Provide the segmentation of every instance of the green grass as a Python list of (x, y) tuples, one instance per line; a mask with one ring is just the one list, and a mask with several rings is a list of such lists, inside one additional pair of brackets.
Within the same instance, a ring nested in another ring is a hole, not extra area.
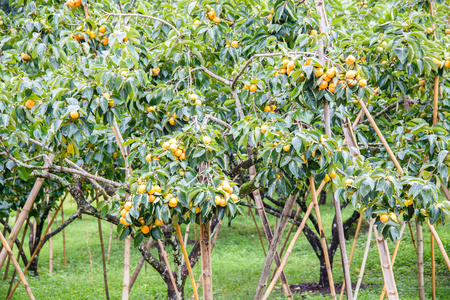
[[(63, 259), (62, 234), (57, 235), (53, 240), (54, 265), (53, 276), (48, 275), (48, 242), (44, 247), (40, 254), (38, 278), (29, 277), (29, 283), (36, 299), (104, 299), (104, 290), (100, 244), (96, 219), (84, 215), (82, 220), (76, 220), (66, 230), (66, 237), (68, 266), (64, 268)], [(250, 216), (236, 218), (229, 227), (225, 221), (218, 236), (217, 244), (212, 254), (213, 270), (213, 286), (215, 299), (252, 299), (264, 259), (257, 231)], [(394, 270), (395, 277), (399, 293), (401, 299), (417, 299), (416, 261), (414, 247), (407, 227), (401, 243)], [(285, 269), (289, 283), (317, 282), (319, 278), (318, 260), (304, 236), (301, 236), (297, 243)], [(166, 294), (165, 284), (156, 272), (149, 266), (147, 272), (143, 268), (131, 292), (130, 299), (164, 299)], [(107, 263), (110, 299), (120, 299), (123, 267), (123, 245), (114, 230), (111, 258)], [(366, 273), (363, 281), (371, 286), (359, 292), (359, 299), (378, 299), (383, 283), (376, 244), (372, 244), (366, 268)], [(436, 245), (436, 287), (437, 299), (450, 299), (449, 272)], [(430, 232), (424, 227), (424, 260), (426, 297), (431, 298)], [(351, 271), (352, 280), (356, 282), (365, 245), (366, 233), (359, 238)], [(334, 213), (329, 204), (321, 206), (325, 231), (330, 236), (330, 225)], [(446, 250), (450, 252), (450, 225), (437, 228)], [(339, 250), (335, 257), (333, 275), (336, 283), (343, 281)], [(330, 299), (330, 296), (297, 294), (294, 299)], [(133, 249), (131, 259), (132, 273), (140, 257), (138, 249)], [(64, 206), (66, 218), (76, 211), (75, 203), (71, 202)], [(12, 299), (28, 299), (21, 284)], [(103, 234), (107, 249), (109, 233), (109, 223), (102, 222)], [(89, 254), (87, 247), (86, 226), (89, 236), (89, 245), (93, 259), (92, 274), (90, 269)], [(0, 283), (0, 298), (7, 294), (8, 282)], [(278, 289), (272, 294), (271, 299), (285, 299), (277, 283)], [(192, 295), (189, 279), (186, 285), (186, 295)], [(197, 279), (199, 275), (199, 267), (195, 265), (194, 272)], [(194, 239), (194, 228), (190, 228), (190, 239)], [(394, 247), (393, 242), (388, 242), (391, 252)], [(350, 214), (350, 209), (344, 212), (344, 218)], [(269, 218), (273, 229), (275, 218)], [(351, 246), (351, 239), (347, 243), (348, 250)], [(60, 215), (57, 224), (61, 224)], [(8, 275), (12, 276), (12, 267)], [(4, 267), (0, 274), (4, 274)]]

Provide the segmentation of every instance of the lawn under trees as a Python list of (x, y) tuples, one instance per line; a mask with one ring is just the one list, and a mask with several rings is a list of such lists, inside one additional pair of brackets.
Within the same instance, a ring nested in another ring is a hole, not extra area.
[[(39, 277), (29, 277), (29, 282), (36, 299), (74, 299), (81, 300), (105, 298), (100, 247), (97, 222), (94, 218), (84, 215), (82, 220), (75, 221), (66, 231), (67, 254), (68, 266), (64, 268), (63, 257), (62, 234), (58, 235), (53, 241), (54, 265), (53, 277), (48, 274), (48, 243), (44, 246), (39, 259)], [(257, 282), (263, 262), (263, 253), (256, 229), (251, 216), (240, 217), (233, 220), (230, 227), (224, 223), (218, 236), (217, 242), (212, 254), (214, 299), (250, 299), (253, 295), (253, 287)], [(405, 231), (400, 247), (400, 255), (394, 267), (400, 299), (417, 299), (416, 269), (415, 265), (416, 257), (409, 231)], [(301, 237), (297, 243), (286, 270), (290, 284), (310, 282), (318, 282), (319, 272), (317, 265), (317, 258), (305, 238)], [(130, 299), (166, 299), (166, 287), (159, 275), (149, 266), (145, 274), (144, 267), (130, 293)], [(114, 233), (110, 259), (107, 264), (110, 299), (119, 299), (122, 287), (123, 259), (123, 242), (119, 241), (117, 233)], [(363, 282), (369, 285), (362, 290), (357, 298), (371, 300), (379, 297), (383, 282), (380, 272), (380, 265), (376, 247), (371, 246)], [(450, 287), (446, 283), (450, 275), (439, 253), (436, 251), (437, 299), (446, 299), (450, 297)], [(430, 236), (428, 230), (424, 230), (424, 256), (427, 300), (431, 294)], [(364, 232), (360, 237), (355, 252), (354, 262), (351, 267), (352, 278), (356, 282), (367, 236)], [(321, 206), (325, 228), (329, 228), (334, 212), (330, 207), (329, 203)], [(443, 227), (438, 227), (438, 231), (447, 250), (450, 246), (450, 224)], [(339, 253), (334, 265), (334, 275), (338, 283), (343, 282)], [(295, 294), (295, 299), (329, 299), (330, 295)], [(134, 272), (141, 253), (134, 249), (131, 253), (131, 268)], [(71, 215), (77, 208), (71, 200), (65, 207), (65, 216)], [(27, 299), (25, 291), (20, 285), (13, 299)], [(8, 288), (8, 282), (12, 272), (11, 267), (8, 280), (0, 285), (0, 295), (5, 295)], [(107, 247), (109, 232), (108, 223), (103, 222), (103, 236)], [(89, 243), (93, 264), (91, 274), (89, 254), (87, 247), (86, 226), (89, 236)], [(277, 283), (277, 290), (272, 299), (284, 299)], [(199, 277), (199, 266), (194, 268), (195, 278)], [(194, 231), (190, 230), (189, 241), (194, 240)], [(350, 248), (353, 236), (350, 236), (346, 246)], [(193, 290), (188, 287), (186, 295), (190, 297)], [(274, 218), (270, 217), (270, 224), (274, 226)], [(393, 243), (389, 242), (389, 248), (393, 250)], [(62, 220), (58, 216), (58, 225)], [(344, 215), (350, 214), (344, 210)]]

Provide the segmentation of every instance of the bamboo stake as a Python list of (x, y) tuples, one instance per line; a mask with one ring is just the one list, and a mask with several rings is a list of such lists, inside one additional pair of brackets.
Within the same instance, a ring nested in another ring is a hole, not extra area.
[[(333, 193), (332, 198), (335, 208), (336, 220), (338, 231), (339, 241), (341, 252), (342, 265), (344, 274), (344, 281), (346, 284), (346, 292), (348, 300), (353, 300), (352, 286), (351, 281), (349, 265), (346, 249), (345, 241), (345, 237), (342, 218), (341, 211), (340, 203)], [(345, 287), (340, 288), (343, 290)]]
[(250, 207), (249, 211), (252, 217), (255, 224), (255, 226), (257, 230), (258, 234), (262, 249), (263, 249), (264, 255), (265, 256), (267, 255), (262, 238), (259, 228), (254, 215), (251, 208)]
[(354, 294), (354, 299), (356, 300), (361, 285), (367, 259), (371, 241), (372, 237), (372, 233), (373, 229), (374, 219), (371, 219), (369, 223), (369, 228), (368, 233), (365, 250), (364, 253), (362, 263), (358, 277), (357, 283)]
[(416, 221), (417, 246), (417, 250), (416, 248), (417, 256), (417, 265), (418, 285), (419, 299), (421, 300), (425, 300), (424, 281), (424, 277), (423, 256), (423, 230), (416, 216), (415, 223)]
[(167, 258), (167, 254), (164, 246), (161, 241), (161, 240), (158, 239), (157, 241), (163, 257), (163, 259), (166, 265), (169, 275), (173, 287), (178, 299), (181, 300), (181, 298), (177, 288), (176, 282), (174, 278), (173, 273), (171, 269)]
[[(52, 276), (53, 274), (53, 247), (52, 238), (50, 238), (48, 242), (49, 242), (49, 275)], [(49, 225), (49, 234), (52, 232), (50, 222), (51, 219), (50, 215), (50, 211), (49, 214), (47, 216), (47, 222)], [(47, 189), (46, 199), (47, 197), (47, 204), (49, 203), (50, 199), (49, 189), (48, 191)]]
[[(10, 257), (8, 256), (5, 269), (3, 280), (4, 281), (6, 280), (8, 275), (10, 263), (11, 261)], [(17, 222), (19, 214), (19, 211), (16, 212), (16, 217), (15, 222)], [(11, 252), (14, 246), (14, 244), (9, 248), (11, 248)]]
[[(265, 211), (263, 206), (263, 202), (259, 190), (256, 190), (252, 192), (258, 214), (260, 217), (266, 237), (267, 241), (271, 243), (273, 237), (269, 222)], [(293, 299), (292, 295), (286, 276), (283, 271), (280, 277), (282, 284), (284, 295), (289, 299)], [(255, 165), (252, 165), (249, 169), (249, 175), (251, 181), (256, 175)], [(281, 263), (279, 253), (275, 253), (275, 259), (276, 267), (279, 268)], [(247, 145), (247, 156), (251, 159), (253, 152), (250, 146), (251, 145)], [(241, 111), (241, 118), (244, 119), (243, 113)], [(238, 98), (237, 94), (234, 94), (234, 97)]]
[(200, 223), (200, 238), (201, 260), (201, 264), (203, 280), (203, 300), (213, 300), (212, 279), (211, 257), (210, 240), (210, 226), (208, 222), (206, 223)]
[[(433, 125), (434, 127), (437, 123), (438, 119), (438, 107), (439, 89), (439, 77), (440, 76), (436, 75), (434, 83), (433, 105)], [(431, 1), (430, 4), (431, 6)]]
[(197, 288), (194, 277), (189, 259), (188, 252), (187, 254), (186, 248), (184, 244), (182, 234), (178, 222), (177, 224), (176, 222), (175, 227), (180, 243), (187, 267), (191, 281), (194, 294), (196, 300), (200, 299), (198, 297), (198, 295)]
[(296, 197), (297, 197), (298, 193), (294, 195), (291, 194), (288, 199), (287, 199), (280, 218), (279, 223), (274, 232), (273, 237), (268, 249), (267, 255), (264, 262), (260, 277), (256, 291), (254, 296), (254, 300), (260, 300), (264, 292), (264, 288), (266, 287), (268, 278), (270, 276), (270, 272), (274, 257), (277, 251), (278, 246), (280, 242), (288, 220), (294, 206)]
[[(352, 261), (354, 253), (355, 247), (356, 247), (356, 243), (359, 233), (363, 218), (363, 212), (361, 212), (360, 215), (357, 226), (354, 238), (353, 237), (353, 241), (349, 258), (349, 268), (350, 268)], [(345, 281), (344, 279), (341, 289), (340, 296), (339, 300), (342, 300), (345, 286)], [(356, 296), (354, 296), (354, 299), (356, 299)]]
[(427, 224), (430, 229), (431, 233), (436, 241), (436, 243), (438, 246), (446, 264), (449, 270), (450, 270), (450, 260), (442, 243), (435, 229), (435, 227), (431, 224), (430, 223), (428, 219), (425, 219), (425, 220)]
[(130, 271), (130, 261), (131, 241), (131, 237), (129, 236), (125, 238), (124, 249), (125, 247), (124, 254), (124, 268), (123, 277), (122, 296), (122, 300), (128, 300), (129, 295), (129, 291)]
[(412, 240), (413, 244), (415, 249), (417, 249), (416, 241), (415, 240), (413, 230), (411, 224), (411, 223), (409, 220), (408, 223), (409, 227)]
[[(66, 247), (65, 232), (65, 228), (63, 228), (62, 231), (63, 250), (64, 262), (64, 266), (67, 267), (67, 258)], [(64, 210), (62, 205), (61, 207), (61, 216), (62, 220), (61, 221), (63, 225), (64, 223)], [(67, 197), (67, 192), (66, 195)]]
[(184, 239), (184, 247), (187, 247), (188, 239), (189, 235), (189, 231), (190, 225), (192, 223), (188, 223), (186, 227)]
[[(124, 244), (124, 268), (123, 277), (122, 296), (122, 300), (128, 300), (129, 296), (130, 271), (130, 263), (131, 241), (131, 236), (126, 236)], [(116, 142), (120, 150), (124, 160), (125, 168), (125, 180), (127, 180), (129, 176), (132, 172), (132, 170), (128, 163), (128, 154), (123, 145), (123, 138), (121, 134), (115, 117), (114, 116), (112, 127), (116, 140)], [(127, 193), (126, 198), (128, 199), (129, 195)], [(87, 6), (85, 6), (85, 11), (86, 13)]]
[[(38, 178), (35, 183), (22, 209), (18, 219), (15, 223), (7, 239), (8, 246), (11, 247), (21, 230), (22, 226), (26, 219), (42, 186), (44, 179), (42, 178)], [(3, 249), (0, 254), (0, 268), (1, 270), (7, 256), (6, 249)], [(52, 163), (55, 156), (51, 153), (48, 154), (49, 160), (44, 163), (44, 168), (48, 168)]]
[(93, 263), (93, 261), (92, 256), (89, 244), (89, 236), (87, 228), (87, 218), (84, 218), (85, 222), (85, 228), (87, 244), (87, 248), (89, 256), (90, 268), (90, 280), (93, 285), (92, 275)]
[[(392, 268), (394, 265), (396, 257), (399, 247), (400, 242), (402, 238), (406, 224), (406, 222), (403, 222), (400, 230), (400, 234), (395, 246), (394, 251), (392, 255)], [(380, 296), (380, 300), (381, 300), (384, 298), (386, 291), (386, 287), (384, 284), (382, 292)]]
[[(278, 279), (281, 275), (284, 268), (290, 255), (291, 254), (296, 242), (305, 226), (311, 212), (314, 207), (314, 201), (311, 201), (306, 211), (302, 221), (295, 234), (288, 247), (281, 263), (271, 281), (262, 299), (267, 300), (275, 285)], [(322, 181), (318, 189), (316, 194), (312, 194), (313, 198), (322, 191), (326, 181)]]
[(386, 287), (387, 292), (387, 296), (389, 300), (398, 300), (398, 294), (393, 274), (391, 261), (387, 244), (386, 240), (383, 237), (378, 235), (377, 229), (374, 225), (373, 229), (379, 253), (380, 261), (384, 280)]
[(309, 180), (310, 180), (311, 194), (312, 192), (313, 197), (314, 207), (316, 214), (317, 221), (319, 229), (321, 240), (327, 271), (330, 287), (331, 297), (335, 300), (336, 298), (334, 283), (333, 278), (331, 266), (328, 253), (328, 249), (325, 236), (323, 229), (323, 226), (321, 218), (319, 206), (317, 200), (318, 195), (316, 192), (315, 187), (314, 178), (312, 175)]
[(431, 235), (431, 257), (432, 275), (432, 299), (435, 300), (436, 298), (435, 279), (435, 260), (434, 241), (434, 237), (435, 236)]
[[(23, 274), (27, 274), (26, 273), (31, 265), (31, 264), (34, 259), (34, 258), (40, 249), (43, 243), (43, 241), (48, 232), (49, 228), (53, 222), (57, 215), (62, 205), (65, 200), (65, 198), (64, 197), (61, 201), (61, 202), (56, 211), (55, 211), (50, 223), (45, 230), (43, 235), (30, 258), (28, 263), (23, 272)], [(7, 299), (8, 300), (12, 297), (19, 284), (20, 281), (17, 281), (15, 285)]]
[(14, 266), (17, 271), (19, 275), (20, 279), (24, 285), (24, 286), (29, 298), (33, 300), (35, 299), (33, 294), (21, 269), (20, 266), (14, 256), (10, 247), (9, 246), (7, 241), (2, 233), (0, 231), (0, 238), (5, 250), (12, 261)]
[[(145, 259), (142, 255), (135, 270), (131, 278), (130, 282), (130, 286), (129, 290), (131, 291), (132, 287), (134, 284), (145, 262)], [(147, 249), (151, 249), (150, 248), (153, 242), (153, 240), (154, 239), (150, 238), (146, 246)]]
[[(109, 291), (107, 278), (107, 274), (106, 259), (104, 246), (102, 229), (101, 222), (101, 221), (98, 217), (97, 219), (98, 225), (99, 235), (101, 250), (102, 257), (103, 273), (105, 287), (105, 291), (106, 299), (109, 300)], [(95, 193), (96, 199), (97, 205), (98, 203), (98, 193), (97, 189), (95, 189)]]
[[(212, 251), (215, 245), (219, 231), (220, 228), (223, 220), (220, 220), (215, 229), (213, 238), (211, 244), (211, 251)], [(196, 284), (198, 286), (200, 286), (200, 284), (202, 281), (202, 274), (200, 274)], [(195, 300), (194, 295), (194, 293), (191, 297), (191, 300)]]
[(376, 132), (379, 138), (386, 149), (392, 160), (395, 165), (401, 174), (402, 175), (403, 174), (403, 170), (398, 161), (387, 142), (376, 124), (366, 106), (362, 100), (355, 96), (359, 102), (365, 114), (372, 126)]
[(110, 257), (112, 242), (113, 229), (113, 225), (111, 222), (110, 229), (109, 242), (108, 246), (107, 259), (109, 262)]
[[(21, 256), (20, 254), (23, 250), (24, 241), (28, 227), (30, 218), (29, 215), (25, 224), (24, 230), (21, 241), (18, 254), (17, 255), (17, 261), (19, 264)], [(17, 270), (15, 268), (14, 270), (11, 279), (9, 287), (7, 294), (7, 296), (10, 294)]]
[(277, 270), (270, 283), (262, 299), (264, 300), (268, 299), (268, 298), (274, 287), (284, 268), (296, 242), (305, 226), (307, 220), (314, 206), (314, 202), (312, 201), (311, 201), (301, 223), (296, 232), (293, 238), (286, 251), (286, 253), (281, 262), (280, 266)]

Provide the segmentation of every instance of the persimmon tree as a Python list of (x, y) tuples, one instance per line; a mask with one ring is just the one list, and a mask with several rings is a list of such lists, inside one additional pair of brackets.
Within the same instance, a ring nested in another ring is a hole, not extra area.
[[(230, 221), (242, 212), (241, 204), (259, 207), (263, 196), (266, 212), (279, 215), (293, 198), (306, 211), (305, 193), (313, 177), (316, 183), (327, 182), (326, 187), (344, 207), (351, 207), (356, 211), (345, 224), (353, 223), (363, 210), (365, 217), (374, 219), (379, 232), (386, 238), (398, 240), (400, 221), (416, 218), (420, 222), (428, 218), (431, 223), (442, 221), (449, 205), (438, 201), (439, 190), (448, 186), (448, 100), (449, 36), (448, 17), (440, 10), (445, 4), (399, 1), (346, 3), (326, 2), (322, 13), (317, 8), (324, 3), (272, 1), (245, 2), (181, 1), (52, 1), (15, 1), (11, 14), (1, 14), (1, 82), (0, 125), (3, 178), (16, 177), (21, 181), (1, 180), (3, 192), (20, 184), (30, 189), (33, 178), (40, 178), (70, 193), (77, 203), (79, 213), (106, 220), (116, 225), (122, 239), (131, 237), (147, 262), (158, 271), (168, 288), (167, 299), (177, 299), (177, 290), (183, 298), (189, 266), (181, 260), (180, 244), (173, 227), (180, 223), (211, 223), (212, 232), (226, 216)], [(310, 218), (318, 234), (308, 227), (307, 236), (321, 263), (321, 284), (328, 284), (324, 255), (328, 252), (331, 262), (338, 245), (338, 235), (334, 231), (330, 248), (324, 251), (315, 219)], [(157, 259), (145, 246), (144, 237), (162, 240), (172, 249), (175, 268), (171, 274), (161, 255)], [(20, 203), (0, 205), (5, 214), (25, 204), (27, 189), (22, 188)], [(188, 258), (194, 266), (200, 255), (200, 245), (196, 243)], [(379, 132), (363, 117), (362, 104), (374, 118)], [(354, 136), (343, 131), (349, 120), (355, 121)], [(95, 189), (102, 197), (98, 205), (93, 203)], [(291, 208), (289, 221), (299, 225)], [(328, 18), (329, 26), (323, 26), (324, 18)], [(5, 258), (0, 255), (0, 267)]]

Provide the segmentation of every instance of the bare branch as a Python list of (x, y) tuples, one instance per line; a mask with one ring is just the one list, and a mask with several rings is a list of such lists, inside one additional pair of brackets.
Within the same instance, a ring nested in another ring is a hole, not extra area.
[(217, 118), (210, 115), (207, 115), (206, 113), (205, 118), (206, 118), (223, 126), (228, 128), (228, 129), (232, 127), (227, 123)]
[(205, 67), (204, 66), (200, 66), (200, 67), (195, 68), (189, 71), (191, 72), (198, 71), (196, 70), (201, 70), (210, 76), (219, 81), (225, 84), (229, 85), (231, 82), (231, 80), (227, 79), (216, 74), (211, 71)]

